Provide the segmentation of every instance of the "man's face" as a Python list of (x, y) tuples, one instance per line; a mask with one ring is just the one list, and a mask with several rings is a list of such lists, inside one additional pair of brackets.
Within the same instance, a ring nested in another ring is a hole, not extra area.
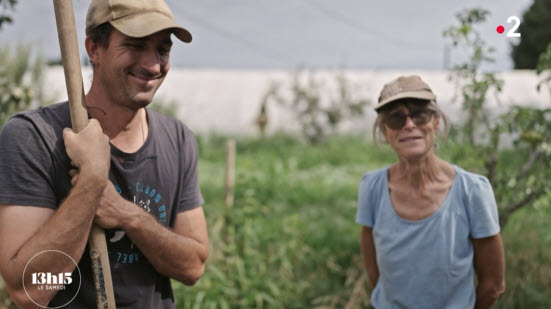
[(122, 105), (135, 110), (147, 106), (152, 100), (154, 95), (161, 84), (169, 69), (169, 56), (172, 43), (170, 37), (171, 33), (167, 30), (158, 32), (143, 38), (130, 38), (113, 28), (107, 48), (98, 47), (99, 60), (95, 66), (94, 78), (98, 78), (103, 90), (113, 103)]

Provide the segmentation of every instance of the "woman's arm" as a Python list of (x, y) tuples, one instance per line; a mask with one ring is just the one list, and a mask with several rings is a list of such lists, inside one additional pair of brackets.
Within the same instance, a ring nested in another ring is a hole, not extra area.
[(493, 236), (479, 239), (473, 239), (474, 255), (474, 264), (477, 276), (478, 282), (476, 289), (476, 298), (475, 309), (482, 309), (491, 308), (498, 298), (505, 290), (505, 281), (504, 277), (505, 271), (505, 262), (504, 251), (501, 236), (498, 234)]
[(379, 276), (379, 270), (377, 264), (376, 258), (376, 254), (374, 242), (372, 234), (372, 228), (363, 226), (361, 236), (361, 250), (363, 258), (364, 264), (368, 274), (369, 280), (374, 288), (378, 280)]

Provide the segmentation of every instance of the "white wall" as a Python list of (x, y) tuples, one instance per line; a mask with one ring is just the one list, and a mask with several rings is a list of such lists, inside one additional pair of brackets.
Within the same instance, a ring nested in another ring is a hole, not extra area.
[[(200, 133), (214, 131), (220, 133), (246, 135), (257, 134), (255, 120), (260, 108), (260, 100), (272, 81), (290, 82), (291, 72), (282, 71), (230, 70), (178, 69), (172, 68), (156, 97), (166, 102), (175, 101), (179, 107), (178, 114), (193, 131)], [(401, 75), (418, 74), (429, 84), (437, 96), (437, 101), (453, 122), (460, 118), (460, 107), (451, 102), (456, 91), (453, 83), (448, 80), (449, 73), (442, 71), (401, 71), (346, 71), (346, 75), (351, 84), (357, 87), (358, 93), (375, 103), (380, 90), (385, 83)], [(492, 93), (488, 98), (488, 105), (498, 113), (504, 110), (505, 106), (516, 104), (529, 106), (551, 107), (551, 101), (548, 91), (537, 92), (536, 87), (539, 79), (534, 71), (509, 71), (497, 75), (505, 81), (502, 93), (496, 98)], [(297, 130), (296, 122), (288, 111), (274, 103), (269, 106), (269, 119), (268, 130), (272, 132), (279, 129), (290, 130)], [(47, 69), (47, 87), (52, 94), (56, 94), (60, 101), (66, 99), (63, 71), (61, 67)], [(352, 122), (343, 123), (342, 131), (370, 130), (375, 114), (371, 107), (368, 107), (364, 116)], [(334, 93), (334, 72), (320, 71), (315, 74), (319, 79), (324, 81), (324, 98), (329, 100)], [(85, 89), (89, 89), (91, 74), (90, 69), (84, 69)]]

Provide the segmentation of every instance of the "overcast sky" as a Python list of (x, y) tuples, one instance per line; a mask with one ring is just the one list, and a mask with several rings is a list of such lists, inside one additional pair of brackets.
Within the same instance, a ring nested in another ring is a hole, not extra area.
[[(533, 0), (498, 0), (476, 1), (438, 0), (389, 0), (385, 1), (359, 0), (196, 0), (168, 0), (176, 20), (193, 34), (193, 42), (189, 44), (175, 44), (171, 58), (172, 66), (200, 68), (249, 69), (288, 69), (300, 65), (313, 68), (381, 69), (417, 69), (440, 70), (444, 65), (444, 51), (447, 41), (442, 38), (442, 30), (457, 23), (454, 15), (462, 9), (481, 6), (492, 12), (487, 22), (480, 27), (484, 39), (496, 49), (496, 63), (486, 69), (499, 71), (511, 69), (510, 46), (514, 39), (507, 38), (505, 34), (514, 24), (507, 24), (507, 18), (513, 14), (521, 18), (523, 12)], [(54, 59), (60, 56), (52, 0), (20, 0), (16, 7), (14, 24), (4, 26), (0, 34), (0, 45), (19, 41), (35, 42), (49, 59)], [(89, 0), (74, 0), (74, 5), (81, 52), (84, 56), (84, 22)], [(460, 58), (460, 54), (452, 49), (451, 54), (452, 63)], [(499, 35), (495, 30), (498, 25), (505, 26), (505, 33)]]

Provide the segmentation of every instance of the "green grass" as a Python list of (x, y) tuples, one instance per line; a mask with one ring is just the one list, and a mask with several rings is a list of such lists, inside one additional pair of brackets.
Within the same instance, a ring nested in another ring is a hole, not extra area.
[[(356, 209), (357, 186), (364, 172), (395, 162), (394, 154), (385, 145), (375, 146), (369, 142), (370, 137), (336, 137), (316, 146), (305, 145), (295, 138), (283, 135), (279, 135), (268, 139), (242, 139), (237, 141), (235, 204), (230, 210), (223, 204), (224, 192), (224, 156), (225, 138), (217, 136), (199, 138), (200, 152), (199, 170), (202, 191), (207, 201), (204, 208), (209, 226), (211, 251), (204, 277), (192, 288), (174, 282), (177, 308), (367, 308), (369, 291), (361, 261), (359, 245), (359, 226), (354, 222)], [(522, 210), (512, 217), (503, 233), (507, 257), (507, 290), (495, 308), (551, 308), (551, 264), (550, 197), (545, 197), (530, 209)], [(463, 152), (460, 145), (447, 144), (439, 147), (442, 157), (467, 169), (479, 171), (481, 164)]]
[(506, 279), (506, 291), (499, 301), (497, 307), (502, 308), (551, 308), (551, 196), (548, 195), (537, 202), (532, 208), (519, 210), (510, 220), (502, 234), (504, 241), (507, 262)]
[(235, 204), (232, 209), (227, 209), (223, 203), (224, 155), (225, 139), (220, 137), (200, 138), (200, 173), (201, 187), (206, 200), (205, 211), (209, 225), (211, 251), (205, 275), (194, 288), (186, 288), (180, 285), (175, 286), (178, 308), (302, 308), (311, 307), (314, 301), (324, 296), (334, 296), (342, 292), (348, 269), (352, 266), (356, 267), (359, 250), (359, 226), (354, 223), (356, 207), (357, 186), (364, 172), (392, 161), (392, 154), (387, 151), (374, 150), (372, 145), (359, 138), (340, 137), (316, 146), (307, 146), (294, 138), (283, 135), (264, 140), (260, 139), (241, 140), (237, 141)]

